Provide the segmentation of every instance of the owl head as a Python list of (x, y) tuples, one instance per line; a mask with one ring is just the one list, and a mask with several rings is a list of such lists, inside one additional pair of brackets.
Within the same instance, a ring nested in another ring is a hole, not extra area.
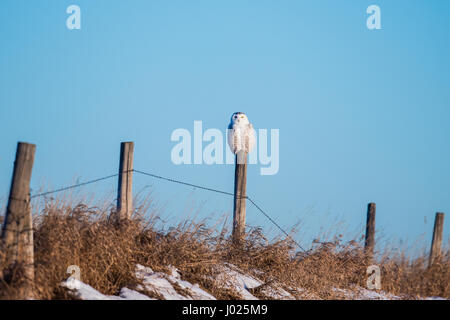
[(245, 113), (241, 112), (234, 112), (231, 118), (231, 123), (233, 124), (237, 124), (241, 125), (245, 124), (249, 124), (249, 121)]

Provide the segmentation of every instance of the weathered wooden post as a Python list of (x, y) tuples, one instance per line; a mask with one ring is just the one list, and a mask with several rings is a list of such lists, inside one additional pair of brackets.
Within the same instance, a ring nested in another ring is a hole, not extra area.
[(443, 234), (444, 217), (444, 213), (437, 212), (435, 218), (435, 219), (432, 242), (431, 247), (429, 259), (429, 266), (433, 266), (432, 265), (436, 260), (440, 258), (441, 254), (441, 250)]
[(19, 142), (17, 148), (12, 179), (5, 218), (2, 233), (1, 246), (6, 258), (5, 264), (6, 268), (2, 272), (5, 280), (11, 277), (12, 273), (16, 267), (20, 268), (22, 276), (18, 289), (19, 299), (33, 299), (34, 275), (33, 231), (30, 198), (30, 183), (36, 147), (34, 144)]
[(367, 215), (366, 227), (365, 242), (365, 252), (370, 261), (371, 259), (372, 261), (374, 251), (375, 241), (375, 222), (376, 208), (376, 204), (374, 203), (370, 203), (368, 204)]
[(133, 162), (134, 142), (122, 142), (120, 152), (120, 159), (119, 172), (118, 187), (117, 210), (117, 214), (116, 218), (119, 223), (122, 221), (130, 219), (133, 209), (132, 189), (133, 167)]
[(247, 165), (247, 155), (244, 151), (240, 151), (236, 154), (235, 175), (234, 198), (233, 223), (233, 228), (232, 235), (234, 243), (239, 245), (241, 241), (245, 234), (246, 203), (246, 187)]

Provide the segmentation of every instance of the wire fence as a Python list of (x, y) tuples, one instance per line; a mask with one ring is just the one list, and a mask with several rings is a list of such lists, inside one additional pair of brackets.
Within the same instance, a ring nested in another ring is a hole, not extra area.
[[(230, 196), (234, 197), (234, 193), (232, 193), (216, 189), (194, 184), (179, 180), (165, 177), (158, 175), (134, 169), (129, 171), (125, 171), (122, 173), (132, 172), (162, 180), (187, 186), (196, 188), (207, 191), (213, 192)], [(29, 198), (33, 199), (46, 196), (64, 191), (69, 190), (88, 185), (113, 178), (119, 176), (119, 173), (100, 178), (60, 188), (54, 190), (41, 193), (33, 195)], [(241, 197), (246, 199), (274, 225), (284, 234), (292, 240), (303, 252), (307, 251), (291, 236), (272, 218), (259, 206), (255, 202), (253, 199), (248, 196)]]
[(31, 196), (30, 198), (32, 199), (49, 195), (72, 189), (78, 188), (79, 187), (84, 186), (115, 177), (119, 176), (119, 174), (115, 174), (100, 178), (85, 182), (69, 186), (60, 188), (55, 190), (37, 194)]

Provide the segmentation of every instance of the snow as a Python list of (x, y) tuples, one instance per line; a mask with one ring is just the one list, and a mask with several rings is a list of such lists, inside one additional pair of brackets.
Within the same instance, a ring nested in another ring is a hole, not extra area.
[[(152, 297), (156, 297), (168, 300), (216, 300), (216, 298), (195, 284), (182, 280), (178, 269), (172, 266), (168, 266), (169, 273), (159, 272), (154, 272), (151, 268), (140, 265), (136, 266), (136, 277), (141, 280), (142, 285), (138, 285), (135, 290), (125, 287), (120, 290), (119, 295), (105, 295), (83, 282), (72, 277), (61, 283), (62, 286), (68, 289), (70, 294), (77, 299), (86, 300), (157, 300), (137, 291), (150, 293)], [(315, 295), (307, 292), (304, 288), (288, 288), (284, 289), (279, 283), (273, 282), (269, 284), (265, 283), (256, 277), (245, 273), (235, 266), (226, 262), (216, 270), (218, 275), (215, 277), (208, 277), (210, 280), (215, 281), (218, 286), (231, 290), (239, 295), (242, 300), (259, 300), (256, 296), (250, 292), (256, 289), (265, 297), (272, 299), (287, 300), (295, 300), (296, 298), (291, 292), (299, 297), (311, 299), (318, 299)], [(346, 289), (332, 288), (332, 290), (346, 299), (367, 300), (397, 300), (403, 298), (381, 291), (374, 291), (359, 287), (355, 287), (350, 290)], [(423, 300), (447, 300), (440, 297), (424, 297)], [(260, 271), (252, 273), (260, 275)]]
[(125, 300), (157, 300), (149, 297), (136, 291), (126, 288), (122, 288), (120, 292), (120, 297), (124, 299)]
[(265, 296), (273, 298), (271, 299), (288, 300), (294, 300), (295, 297), (279, 286), (274, 286), (264, 285), (264, 282), (252, 276), (245, 274), (232, 264), (225, 263), (219, 272), (219, 276), (216, 277), (215, 281), (220, 283), (222, 287), (233, 290), (240, 295), (243, 300), (257, 300), (259, 299), (250, 293), (249, 289), (254, 289), (261, 286), (261, 292)]
[(151, 300), (148, 296), (143, 295), (136, 291), (126, 288), (122, 288), (119, 296), (111, 296), (105, 295), (88, 285), (72, 277), (71, 277), (61, 284), (64, 287), (68, 288), (74, 297), (78, 299), (85, 300)]
[(220, 283), (222, 287), (233, 290), (240, 295), (242, 299), (247, 300), (259, 300), (249, 292), (248, 289), (252, 289), (262, 285), (262, 282), (248, 275), (241, 273), (237, 268), (230, 264), (225, 263), (221, 270), (219, 270), (219, 274), (214, 280), (219, 283)]
[(347, 290), (335, 288), (333, 288), (333, 292), (334, 291), (342, 294), (345, 298), (355, 300), (397, 300), (401, 299), (401, 297), (386, 293), (382, 291), (376, 292), (378, 291), (374, 291), (359, 287), (356, 287), (352, 290)]
[(447, 299), (440, 297), (425, 297), (427, 298), (422, 298), (422, 300), (447, 300)]
[(264, 295), (272, 298), (278, 300), (296, 300), (296, 298), (291, 294), (282, 288), (278, 287), (266, 287), (261, 290), (261, 291)]
[[(141, 265), (137, 265), (137, 270), (136, 274), (137, 278), (142, 280), (145, 289), (158, 295), (160, 295), (166, 300), (217, 300), (211, 295), (203, 290), (196, 284), (192, 284), (181, 279), (177, 269), (170, 266), (171, 275), (159, 272), (153, 272), (152, 268), (145, 267)], [(187, 294), (185, 295), (178, 293), (174, 288), (173, 284), (178, 285)]]

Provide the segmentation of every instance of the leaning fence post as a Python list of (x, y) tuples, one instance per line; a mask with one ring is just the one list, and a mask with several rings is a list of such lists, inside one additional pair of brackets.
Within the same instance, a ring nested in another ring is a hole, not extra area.
[(234, 200), (233, 221), (233, 231), (232, 233), (233, 241), (236, 245), (240, 243), (245, 233), (246, 204), (246, 186), (247, 164), (247, 155), (244, 151), (240, 151), (236, 154), (235, 175)]
[(375, 242), (375, 222), (376, 208), (376, 204), (374, 203), (370, 203), (368, 204), (367, 215), (366, 227), (365, 242), (365, 252), (370, 261), (373, 257)]
[(23, 276), (18, 286), (19, 299), (33, 299), (34, 273), (33, 232), (30, 198), (30, 183), (36, 147), (34, 144), (19, 142), (17, 147), (13, 173), (4, 224), (2, 233), (1, 246), (6, 258), (5, 264), (6, 268), (2, 270), (4, 280), (10, 277), (15, 267), (20, 267)]
[(132, 190), (133, 166), (133, 162), (134, 142), (121, 142), (120, 157), (119, 174), (118, 185), (117, 210), (117, 215), (116, 217), (118, 222), (130, 219), (131, 215), (133, 211)]
[(434, 225), (432, 242), (431, 247), (429, 259), (429, 266), (431, 266), (441, 255), (441, 250), (443, 233), (444, 217), (444, 213), (437, 212), (435, 217), (435, 221)]

